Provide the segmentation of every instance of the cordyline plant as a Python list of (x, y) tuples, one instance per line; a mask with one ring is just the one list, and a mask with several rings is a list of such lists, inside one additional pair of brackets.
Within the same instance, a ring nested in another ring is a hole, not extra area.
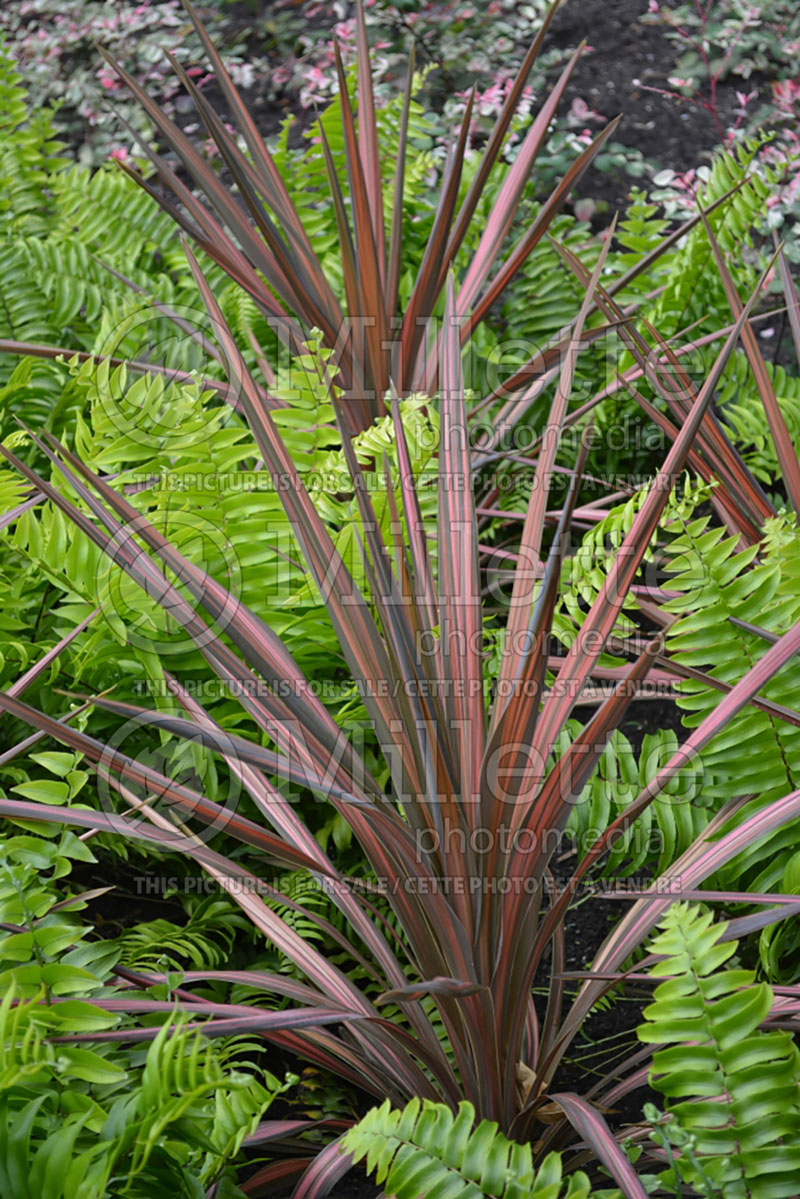
[[(471, 98), (448, 156), (431, 235), (402, 315), (398, 304), (403, 262), (403, 195), (414, 65), (410, 58), (397, 146), (391, 199), (385, 194), (363, 5), (357, 5), (357, 123), (338, 45), (335, 49), (348, 188), (345, 196), (323, 126), (318, 129), (330, 192), (319, 200), (333, 208), (340, 240), (345, 295), (343, 304), (335, 294), (277, 168), (215, 48), (188, 0), (183, 2), (208, 55), (235, 128), (233, 135), (178, 60), (170, 56), (173, 68), (189, 94), (239, 194), (234, 196), (181, 130), (111, 56), (105, 58), (138, 99), (183, 173), (161, 151), (141, 143), (156, 173), (148, 179), (126, 162), (119, 164), (172, 215), (190, 239), (246, 291), (280, 338), (297, 353), (311, 330), (318, 330), (326, 347), (335, 352), (342, 422), (350, 435), (366, 428), (380, 412), (391, 380), (399, 395), (422, 389), (435, 392), (436, 353), (426, 370), (433, 317), (439, 311), (447, 276), (475, 223), (475, 218), (559, 0), (552, 5), (513, 82), (464, 195), (461, 187), (473, 118)], [(580, 53), (581, 46), (570, 60), (524, 136), (460, 283), (457, 310), (470, 314), (461, 331), (465, 341), (544, 236), (572, 190), (617, 125), (613, 120), (577, 157), (517, 244), (508, 253), (506, 244), (523, 193)]]
[[(698, 391), (685, 379), (685, 413), (672, 446), (551, 687), (545, 685), (553, 610), (583, 463), (578, 461), (553, 544), (540, 565), (552, 459), (569, 400), (580, 336), (564, 358), (524, 526), (493, 703), (486, 703), (478, 545), (454, 283), (449, 280), (440, 349), (440, 429), (437, 554), (430, 553), (404, 431), (401, 399), (391, 398), (399, 478), (385, 481), (393, 528), (387, 540), (350, 440), (342, 436), (355, 498), (366, 585), (363, 592), (349, 573), (289, 454), (195, 258), (186, 250), (245, 415), (293, 527), (305, 566), (319, 589), (389, 769), (391, 786), (383, 789), (272, 630), (190, 562), (123, 497), (49, 434), (33, 439), (68, 485), (68, 494), (3, 448), (4, 457), (143, 589), (169, 611), (265, 736), (271, 749), (228, 733), (174, 680), (179, 715), (96, 697), (103, 709), (219, 753), (265, 819), (266, 828), (26, 704), (19, 696), (33, 673), (0, 699), (2, 709), (81, 754), (130, 810), (130, 816), (22, 801), (0, 800), (0, 813), (14, 820), (51, 821), (119, 834), (185, 853), (233, 896), (257, 927), (299, 969), (301, 980), (262, 971), (188, 971), (172, 998), (209, 1035), (248, 1030), (399, 1106), (415, 1095), (456, 1105), (463, 1100), (537, 1152), (587, 1142), (627, 1196), (644, 1199), (646, 1191), (600, 1112), (606, 1101), (641, 1083), (641, 1069), (621, 1084), (610, 1075), (584, 1096), (557, 1090), (558, 1066), (590, 1010), (659, 919), (677, 887), (686, 895), (744, 848), (800, 813), (800, 792), (793, 792), (712, 841), (696, 843), (627, 915), (597, 952), (594, 974), (567, 1005), (564, 977), (566, 911), (579, 881), (613, 841), (726, 724), (800, 648), (800, 623), (782, 636), (726, 695), (624, 813), (595, 841), (565, 888), (554, 885), (549, 864), (574, 802), (662, 648), (658, 635), (648, 642), (556, 763), (551, 752), (611, 633), (674, 485), (687, 464), (726, 361), (745, 330), (757, 292), (740, 309), (713, 368)], [(374, 1002), (347, 974), (291, 928), (264, 898), (294, 903), (246, 868), (246, 851), (285, 867), (306, 869), (345, 917), (351, 934), (345, 939), (313, 913), (350, 950), (382, 993)], [(280, 785), (298, 784), (331, 803), (349, 824), (395, 915), (393, 930), (368, 898), (354, 890), (304, 826)], [(313, 1159), (296, 1148), (304, 1122), (265, 1122), (255, 1141), (288, 1153), (244, 1185), (254, 1195), (301, 1174), (296, 1196), (322, 1196), (349, 1166), (334, 1140)], [(211, 980), (248, 985), (293, 1001), (285, 1011), (203, 1000), (193, 988)], [(117, 1013), (155, 1013), (171, 1006), (136, 992), (161, 977), (120, 971), (131, 995), (93, 1001)], [(235, 861), (210, 848), (199, 834), (213, 824), (243, 846)], [(604, 253), (587, 283), (577, 334), (598, 294)], [(127, 1027), (83, 1039), (146, 1039), (157, 1030)], [(531, 985), (550, 969), (547, 1005), (535, 1004)], [(781, 903), (746, 921), (758, 928), (784, 915)], [(730, 808), (712, 821), (712, 832), (723, 830)], [(165, 566), (181, 580), (180, 587), (165, 580)]]
[[(210, 60), (236, 132), (218, 115), (181, 64), (170, 55), (171, 64), (193, 101), (235, 189), (228, 187), (191, 141), (121, 66), (101, 49), (110, 65), (136, 96), (156, 128), (160, 140), (152, 147), (135, 137), (155, 170), (146, 177), (128, 161), (117, 164), (169, 213), (190, 240), (252, 298), (264, 318), (292, 355), (303, 354), (311, 333), (332, 353), (337, 386), (334, 398), (343, 428), (352, 435), (367, 428), (382, 411), (390, 380), (399, 397), (421, 391), (436, 395), (439, 357), (437, 332), (448, 271), (460, 267), (456, 300), (463, 347), (544, 238), (568, 198), (620, 121), (611, 121), (577, 157), (516, 242), (509, 247), (519, 206), (582, 48), (574, 53), (524, 136), (496, 194), (488, 219), (480, 211), (493, 173), (502, 169), (501, 157), (529, 76), (560, 0), (553, 1), (508, 93), (466, 186), (465, 167), (470, 141), (473, 102), (469, 102), (448, 156), (430, 234), (407, 301), (400, 312), (400, 281), (410, 269), (404, 250), (403, 199), (414, 69), (411, 55), (396, 140), (392, 186), (386, 190), (378, 141), (378, 123), (363, 10), (357, 4), (357, 120), (354, 114), (341, 57), (336, 50), (342, 137), (348, 187), (345, 195), (322, 121), (318, 133), (329, 190), (319, 200), (333, 209), (341, 243), (344, 297), (338, 298), (282, 177), (216, 49), (188, 0), (182, 0)], [(576, 335), (573, 321), (548, 346), (537, 348), (475, 411), (506, 402), (497, 414), (498, 423), (511, 428), (555, 376), (566, 345)], [(697, 224), (700, 216), (687, 220), (609, 287), (610, 296), (622, 291)], [(274, 370), (251, 329), (248, 334), (265, 382), (257, 385), (262, 401), (272, 409), (284, 404), (273, 392)], [(0, 352), (54, 358), (71, 353), (62, 347), (0, 339)], [(165, 304), (153, 307), (207, 347), (202, 335)], [(587, 344), (605, 335), (607, 324), (582, 327), (579, 338)], [(136, 372), (167, 369), (152, 361), (129, 361), (127, 367)], [(731, 193), (709, 205), (708, 214), (727, 201)], [(468, 242), (478, 243), (462, 270)], [(222, 396), (226, 383), (206, 380)]]

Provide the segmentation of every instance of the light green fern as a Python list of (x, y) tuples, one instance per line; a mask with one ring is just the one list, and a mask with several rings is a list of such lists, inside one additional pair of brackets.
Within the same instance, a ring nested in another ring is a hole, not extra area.
[[(666, 1112), (691, 1139), (693, 1154), (683, 1153), (675, 1166), (682, 1182), (692, 1185), (710, 1177), (722, 1199), (795, 1199), (800, 1171), (800, 1055), (790, 1032), (761, 1029), (772, 1005), (772, 989), (765, 983), (756, 983), (753, 972), (732, 965), (737, 943), (720, 941), (726, 925), (714, 923), (710, 913), (686, 904), (675, 904), (661, 922), (661, 933), (651, 942), (650, 951), (664, 957), (650, 970), (653, 977), (665, 979), (656, 989), (653, 1003), (644, 1009), (640, 1040), (659, 1047), (654, 1056), (650, 1082), (667, 1100)], [(668, 1170), (661, 1180), (674, 1185), (674, 1173)], [(709, 1194), (698, 1186), (698, 1194)]]
[(393, 1110), (388, 1100), (381, 1106), (373, 1109), (343, 1138), (342, 1149), (352, 1155), (356, 1162), (366, 1159), (367, 1170), (393, 1199), (485, 1199), (488, 1195), (503, 1199), (589, 1199), (589, 1180), (580, 1170), (563, 1179), (560, 1155), (551, 1152), (538, 1169), (534, 1169), (531, 1146), (509, 1142), (494, 1123), (484, 1120), (475, 1128), (475, 1111), (469, 1103), (461, 1103), (456, 1116), (446, 1105), (413, 1099), (403, 1110)]
[(142, 1068), (132, 1066), (118, 1050), (113, 1057), (79, 1047), (50, 1045), (37, 1026), (43, 1006), (37, 1002), (14, 1004), (14, 992), (9, 990), (0, 1005), (0, 1191), (6, 1199), (27, 1199), (32, 1193), (43, 1199), (107, 1199), (109, 1195), (139, 1199), (169, 1193), (184, 1199), (193, 1199), (235, 1159), (247, 1134), (252, 1132), (282, 1085), (273, 1076), (228, 1064), (225, 1058), (237, 1050), (234, 1042), (225, 1050), (182, 1025), (163, 1025), (147, 1051)]
[[(697, 203), (707, 208), (737, 185), (739, 190), (708, 219), (723, 254), (734, 256), (739, 280), (744, 287), (752, 286), (756, 277), (755, 265), (748, 265), (742, 251), (752, 245), (752, 229), (763, 217), (774, 176), (764, 179), (750, 169), (764, 140), (750, 139), (740, 143), (730, 151), (721, 151), (714, 157), (707, 180), (698, 190)], [(655, 306), (652, 321), (663, 337), (670, 336), (695, 320), (708, 317), (710, 313), (728, 314), (729, 310), (719, 274), (713, 267), (713, 252), (703, 225), (699, 223), (690, 233), (674, 259), (666, 287)]]
[[(723, 684), (733, 685), (763, 656), (774, 639), (800, 620), (800, 538), (794, 517), (784, 515), (767, 522), (763, 542), (744, 550), (704, 515), (674, 529), (677, 535), (663, 545), (671, 573), (666, 586), (678, 595), (663, 606), (677, 618), (667, 633), (667, 650), (679, 663), (703, 670)], [(748, 704), (702, 752), (703, 794), (715, 809), (731, 798), (755, 794), (758, 806), (785, 795), (800, 784), (800, 729), (782, 718)], [(736, 863), (732, 879), (746, 872), (754, 890), (769, 890), (778, 885), (790, 850), (795, 848), (797, 825), (792, 825), (764, 845), (752, 845)], [(720, 690), (689, 678), (681, 683), (678, 704), (684, 711), (684, 724), (697, 726), (722, 698)], [(800, 710), (800, 668), (794, 658), (761, 690), (761, 698), (795, 711)]]

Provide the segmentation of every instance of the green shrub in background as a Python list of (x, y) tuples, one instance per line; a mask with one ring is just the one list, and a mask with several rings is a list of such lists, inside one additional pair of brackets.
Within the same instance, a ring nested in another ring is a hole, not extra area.
[[(0, 14), (0, 36), (25, 76), (36, 110), (53, 108), (58, 131), (69, 138), (70, 147), (79, 161), (95, 167), (113, 154), (121, 156), (133, 151), (133, 133), (121, 130), (108, 102), (112, 102), (137, 133), (144, 131), (138, 111), (121, 95), (117, 80), (97, 62), (96, 43), (114, 48), (135, 76), (151, 85), (166, 110), (174, 111), (181, 106), (165, 67), (164, 48), (169, 48), (181, 60), (186, 60), (189, 28), (177, 0), (118, 0), (111, 6), (99, 0), (71, 0), (67, 6), (54, 0), (24, 0), (4, 6)], [(264, 59), (243, 59), (242, 34), (233, 33), (221, 3), (201, 3), (202, 14), (225, 45), (232, 70), (241, 86), (250, 87), (258, 74), (267, 70)]]

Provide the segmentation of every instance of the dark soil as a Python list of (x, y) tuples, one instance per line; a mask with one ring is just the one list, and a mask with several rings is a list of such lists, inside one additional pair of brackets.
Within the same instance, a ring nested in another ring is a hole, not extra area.
[[(662, 26), (645, 24), (640, 19), (647, 10), (647, 0), (565, 0), (552, 22), (545, 49), (573, 50), (583, 39), (589, 43), (569, 82), (559, 111), (565, 112), (574, 98), (584, 99), (592, 109), (607, 119), (624, 115), (615, 140), (639, 152), (657, 169), (667, 167), (680, 172), (697, 166), (719, 143), (719, 132), (712, 113), (698, 103), (683, 101), (646, 90), (651, 87), (669, 89), (667, 79), (674, 71), (679, 48), (666, 37)], [(266, 137), (276, 133), (284, 117), (292, 111), (298, 120), (297, 133), (314, 120), (314, 112), (301, 110), (290, 91), (271, 102), (258, 83), (244, 95), (252, 113)], [(621, 168), (604, 173), (593, 169), (577, 190), (579, 194), (607, 203), (609, 213), (624, 207), (632, 181)], [(244, 0), (229, 5), (232, 27), (251, 30), (250, 40), (253, 51), (280, 61), (280, 55), (264, 36), (265, 24), (254, 17), (253, 6)], [(733, 121), (737, 105), (735, 93), (742, 81), (730, 79), (719, 82), (717, 94), (718, 117), (723, 128)], [(321, 29), (332, 27), (336, 19), (333, 11), (320, 13), (313, 23)], [(220, 99), (211, 87), (204, 92), (216, 103)], [(272, 6), (267, 2), (262, 5), (263, 17), (268, 18)], [(748, 90), (762, 82), (754, 76), (748, 82)], [(435, 106), (438, 94), (435, 85), (431, 99)]]
[[(105, 887), (111, 887), (108, 893), (92, 903), (88, 915), (98, 935), (105, 939), (116, 938), (127, 930), (147, 922), (162, 919), (181, 925), (186, 921), (186, 912), (177, 895), (164, 895), (165, 887), (154, 888), (153, 863), (146, 865), (139, 861), (127, 861), (96, 849), (97, 863), (75, 862), (70, 876), (74, 886), (87, 890)], [(178, 870), (167, 864), (163, 872), (166, 875), (178, 874)]]
[[(675, 71), (676, 47), (666, 37), (662, 27), (642, 23), (640, 18), (647, 10), (646, 0), (566, 0), (551, 24), (549, 44), (570, 49), (586, 38), (591, 48), (578, 63), (565, 94), (564, 107), (577, 96), (607, 119), (623, 114), (615, 139), (624, 145), (640, 151), (647, 161), (680, 172), (697, 166), (720, 141), (712, 114), (699, 104), (680, 101), (643, 89), (635, 81), (648, 87), (668, 89), (667, 78)], [(593, 169), (578, 190), (580, 194), (606, 201), (611, 212), (623, 208), (632, 181), (621, 169), (604, 175)], [(735, 83), (723, 84), (719, 88), (718, 106), (721, 123), (724, 127), (736, 107)]]
[[(718, 139), (712, 116), (697, 104), (680, 104), (633, 86), (634, 78), (653, 87), (666, 87), (667, 76), (674, 70), (675, 50), (660, 28), (643, 24), (639, 19), (646, 10), (646, 0), (565, 0), (552, 22), (545, 49), (571, 51), (585, 38), (589, 44), (566, 89), (560, 111), (565, 112), (574, 98), (581, 98), (608, 120), (623, 112), (624, 118), (617, 136), (619, 141), (661, 164), (680, 171), (696, 165), (701, 153), (714, 147)], [(302, 110), (289, 90), (273, 101), (267, 100), (262, 83), (257, 83), (242, 95), (265, 137), (276, 133), (282, 120), (292, 112), (302, 126), (314, 120), (314, 112)], [(265, 35), (266, 23), (255, 19), (252, 6), (244, 0), (229, 5), (231, 29), (248, 32), (251, 51), (280, 64), (280, 53)], [(604, 196), (614, 208), (624, 201), (626, 176), (608, 178)], [(317, 17), (313, 24), (319, 28), (332, 27), (336, 19), (332, 10)], [(723, 122), (736, 101), (724, 89), (720, 109)], [(224, 110), (221, 94), (211, 84), (204, 88), (204, 95)], [(431, 100), (434, 107), (448, 94), (433, 78)], [(596, 182), (590, 191), (594, 198), (600, 196)], [(264, 4), (264, 16), (269, 18), (271, 5)]]
[[(384, 1192), (382, 1188), (376, 1186), (356, 1167), (349, 1172), (330, 1195), (330, 1199), (380, 1199)], [(293, 1192), (293, 1186), (275, 1193), (275, 1199), (291, 1199)]]
[[(282, 124), (290, 115), (295, 118), (289, 136), (290, 145), (301, 145), (302, 132), (313, 124), (318, 114), (314, 108), (302, 108), (292, 90), (282, 90), (274, 97), (269, 94), (267, 78), (257, 80), (250, 89), (239, 89), (248, 109), (265, 140), (279, 134)], [(265, 57), (274, 69), (282, 64), (283, 56), (268, 32), (268, 23), (272, 5), (267, 1), (260, 5), (260, 13), (254, 12), (254, 6), (246, 0), (235, 0), (227, 5), (226, 19), (232, 33), (244, 34), (245, 44), (254, 56)], [(222, 91), (213, 81), (203, 87), (203, 95), (218, 113), (228, 120), (230, 113)], [(332, 6), (322, 12), (307, 25), (325, 32), (332, 29), (338, 19)]]
[[(623, 1073), (632, 1055), (641, 1047), (636, 1036), (636, 1029), (641, 1020), (641, 1011), (646, 1001), (646, 992), (627, 984), (612, 993), (607, 1006), (601, 1006), (590, 1015), (563, 1062), (550, 1090), (555, 1092), (574, 1090), (584, 1095), (595, 1083), (610, 1076), (603, 1089), (609, 1088)], [(598, 948), (628, 909), (629, 903), (625, 900), (604, 899), (598, 893), (582, 897), (572, 908), (567, 917), (565, 943), (565, 968), (568, 973), (588, 970)], [(606, 1116), (614, 1129), (641, 1120), (642, 1105), (650, 1096), (640, 1089), (626, 1097)], [(564, 882), (576, 864), (573, 859), (556, 865), (555, 872), (560, 882)], [(571, 997), (577, 993), (580, 983), (576, 981), (567, 983), (564, 1011), (568, 1010)], [(543, 970), (542, 984), (547, 985), (549, 974)]]

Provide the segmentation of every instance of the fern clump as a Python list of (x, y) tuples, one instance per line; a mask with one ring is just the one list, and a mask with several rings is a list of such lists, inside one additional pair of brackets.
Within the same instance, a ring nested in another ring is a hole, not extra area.
[(483, 1119), (475, 1128), (475, 1111), (470, 1103), (462, 1102), (455, 1117), (447, 1105), (414, 1099), (402, 1110), (392, 1109), (389, 1100), (371, 1111), (343, 1138), (342, 1147), (357, 1163), (366, 1157), (366, 1168), (394, 1199), (483, 1199), (486, 1195), (506, 1199), (588, 1199), (590, 1188), (588, 1177), (579, 1170), (563, 1181), (560, 1154), (551, 1152), (534, 1171), (531, 1146), (512, 1143), (498, 1129), (497, 1124)]
[[(798, 568), (798, 532), (794, 517), (782, 515), (766, 522), (763, 540), (756, 545), (741, 549), (735, 536), (726, 536), (724, 530), (710, 525), (706, 516), (673, 526), (673, 536), (664, 546), (670, 577), (667, 586), (675, 595), (663, 608), (677, 618), (668, 630), (667, 649), (679, 665), (705, 670), (718, 686), (695, 679), (682, 680), (678, 702), (685, 726), (696, 727), (722, 699), (723, 689), (734, 685), (800, 617), (800, 572)], [(766, 709), (750, 705), (737, 714), (725, 731), (711, 741), (702, 754), (703, 793), (715, 810), (729, 800), (754, 795), (753, 804), (759, 807), (797, 788), (800, 777), (800, 729)], [(797, 826), (789, 825), (766, 844), (752, 844), (732, 868), (731, 887), (745, 875), (748, 887), (760, 892), (778, 888), (789, 858), (796, 848)], [(800, 669), (795, 658), (763, 686), (761, 698), (783, 708), (796, 710), (800, 701)], [(746, 754), (747, 770), (741, 768)]]
[(693, 905), (675, 904), (661, 922), (661, 931), (649, 948), (664, 959), (651, 968), (651, 976), (666, 979), (655, 989), (654, 1002), (645, 1008), (638, 1038), (649, 1044), (664, 1046), (654, 1053), (650, 1083), (667, 1099), (667, 1114), (690, 1139), (691, 1152), (684, 1151), (661, 1179), (666, 1185), (690, 1184), (706, 1195), (708, 1180), (724, 1199), (794, 1199), (800, 1176), (800, 1054), (789, 1031), (761, 1029), (772, 1007), (773, 995), (769, 984), (756, 982), (754, 973), (732, 964), (738, 943), (723, 940), (726, 924), (713, 923), (713, 915)]

